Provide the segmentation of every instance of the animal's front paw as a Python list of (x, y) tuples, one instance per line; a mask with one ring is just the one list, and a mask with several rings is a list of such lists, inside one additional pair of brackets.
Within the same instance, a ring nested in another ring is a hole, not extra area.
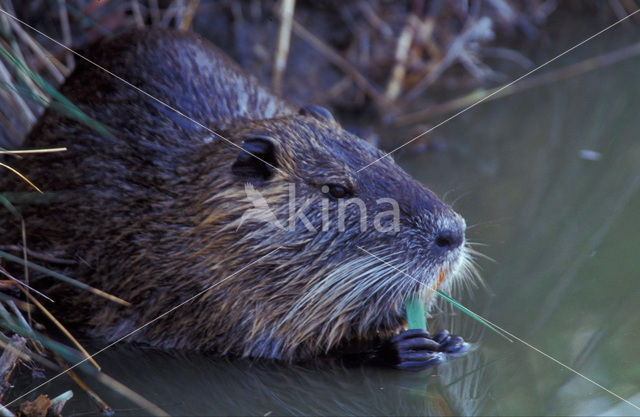
[(469, 350), (470, 346), (461, 336), (451, 335), (448, 330), (443, 329), (431, 338), (439, 345), (438, 351), (448, 355), (460, 355), (465, 353)]
[(412, 329), (400, 333), (392, 338), (381, 347), (381, 358), (387, 363), (398, 369), (407, 370), (423, 370), (446, 361), (448, 356), (457, 356), (463, 354), (469, 349), (469, 345), (459, 336), (450, 335), (448, 331), (442, 330), (434, 336), (429, 335), (426, 331), (418, 329)]

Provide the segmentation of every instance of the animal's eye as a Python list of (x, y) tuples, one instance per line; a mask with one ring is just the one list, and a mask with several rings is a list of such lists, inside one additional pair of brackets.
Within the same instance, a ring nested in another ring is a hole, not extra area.
[(351, 194), (350, 190), (346, 187), (338, 184), (326, 184), (322, 186), (322, 192), (330, 194), (333, 197), (338, 199), (347, 197)]

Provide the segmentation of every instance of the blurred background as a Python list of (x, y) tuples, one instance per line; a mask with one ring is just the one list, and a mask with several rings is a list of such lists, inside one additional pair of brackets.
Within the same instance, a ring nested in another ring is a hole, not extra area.
[[(640, 313), (640, 146), (638, 109), (640, 105), (640, 12), (504, 90), (496, 90), (639, 9), (634, 0), (586, 1), (485, 0), (481, 1), (196, 1), (36, 0), (27, 2), (0, 0), (0, 8), (81, 53), (95, 42), (131, 26), (155, 25), (195, 30), (225, 50), (250, 73), (295, 104), (319, 104), (330, 108), (345, 127), (387, 151), (403, 146), (393, 155), (401, 166), (440, 195), (467, 219), (469, 240), (490, 259), (478, 258), (484, 283), (452, 294), (464, 305), (640, 407)], [(521, 343), (508, 341), (442, 302), (430, 328), (446, 327), (477, 344), (475, 352), (426, 372), (411, 374), (382, 369), (318, 365), (288, 367), (266, 363), (228, 362), (202, 355), (155, 351), (127, 345), (113, 347), (96, 357), (104, 372), (127, 387), (105, 384), (99, 375), (83, 376), (85, 388), (65, 376), (25, 397), (31, 401), (46, 392), (51, 399), (70, 389), (76, 394), (64, 407), (64, 415), (99, 415), (115, 409), (117, 415), (145, 415), (154, 412), (136, 394), (174, 415), (230, 414), (433, 415), (640, 415), (640, 411)], [(55, 88), (73, 68), (75, 59), (67, 50), (0, 13), (0, 84), (0, 148), (15, 149), (49, 101)], [(56, 373), (32, 361), (18, 360), (18, 367), (0, 376), (7, 382), (0, 391), (0, 402), (6, 403)], [(90, 353), (104, 347), (100, 341), (81, 340)], [(484, 102), (442, 124), (447, 119), (483, 98)], [(9, 315), (16, 315), (3, 297)]]

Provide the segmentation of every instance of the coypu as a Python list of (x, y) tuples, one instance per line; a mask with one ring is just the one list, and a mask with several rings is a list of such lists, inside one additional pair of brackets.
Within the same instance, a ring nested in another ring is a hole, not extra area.
[[(423, 330), (404, 330), (404, 300), (419, 293), (426, 303), (433, 293), (424, 289), (435, 286), (443, 275), (445, 287), (468, 266), (464, 219), (372, 145), (342, 129), (326, 109), (310, 105), (299, 111), (265, 89), (216, 48), (195, 34), (159, 29), (128, 31), (91, 50), (90, 59), (100, 67), (82, 60), (59, 91), (92, 118), (108, 127), (109, 136), (48, 108), (24, 141), (24, 148), (68, 147), (68, 151), (15, 160), (11, 164), (54, 197), (45, 204), (17, 205), (26, 221), (30, 249), (75, 259), (75, 265), (57, 265), (58, 270), (133, 303), (128, 308), (85, 293), (71, 296), (68, 284), (48, 284), (49, 295), (63, 300), (59, 315), (93, 334), (113, 341), (152, 321), (127, 339), (164, 348), (198, 349), (227, 355), (302, 361), (317, 357), (348, 354), (408, 369), (420, 369), (441, 362), (448, 355), (464, 351), (469, 345), (444, 331), (433, 337)], [(256, 207), (248, 195), (257, 192), (278, 220), (292, 212), (293, 220), (287, 228), (244, 215)], [(25, 191), (27, 186), (13, 175), (2, 175), (0, 190)], [(0, 226), (4, 244), (10, 236), (19, 242), (16, 226), (5, 220)], [(341, 228), (323, 222), (341, 216)], [(389, 214), (389, 205), (397, 209), (398, 219)], [(374, 213), (363, 220), (362, 207)], [(192, 301), (184, 302), (211, 286), (209, 290)], [(362, 204), (346, 204), (357, 197)], [(150, 97), (161, 98), (171, 109)], [(359, 170), (382, 157), (374, 166)]]

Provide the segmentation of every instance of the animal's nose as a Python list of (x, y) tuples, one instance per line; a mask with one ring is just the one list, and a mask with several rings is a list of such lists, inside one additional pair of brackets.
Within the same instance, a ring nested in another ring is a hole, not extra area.
[(435, 245), (443, 250), (452, 250), (456, 249), (461, 246), (464, 242), (465, 236), (465, 226), (463, 222), (456, 222), (456, 225), (454, 226), (444, 228), (437, 233), (435, 239)]

